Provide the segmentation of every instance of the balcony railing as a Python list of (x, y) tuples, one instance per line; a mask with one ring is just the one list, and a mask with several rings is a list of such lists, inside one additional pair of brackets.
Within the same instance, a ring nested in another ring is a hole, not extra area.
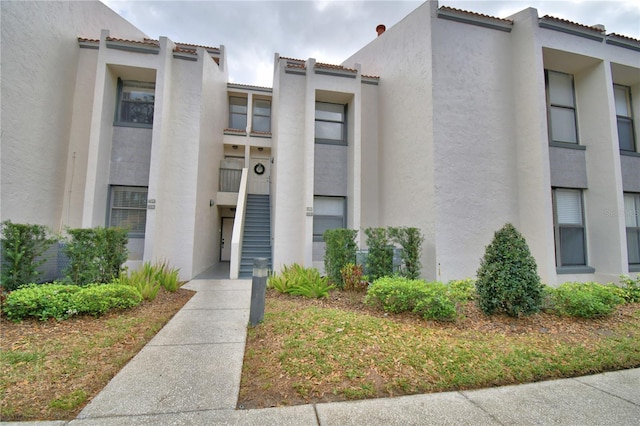
[(242, 174), (242, 169), (220, 168), (219, 187), (219, 192), (239, 192), (240, 185)]

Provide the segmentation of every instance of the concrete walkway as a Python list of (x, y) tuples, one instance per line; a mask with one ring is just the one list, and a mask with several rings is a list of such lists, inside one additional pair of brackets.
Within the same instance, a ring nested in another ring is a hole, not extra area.
[(255, 410), (236, 410), (249, 314), (251, 281), (245, 280), (195, 279), (184, 287), (198, 292), (183, 308), (120, 372), (85, 408), (75, 420), (68, 422), (36, 422), (40, 425), (341, 425), (640, 425), (640, 368), (584, 377), (470, 391), (440, 393), (350, 402), (330, 403)]

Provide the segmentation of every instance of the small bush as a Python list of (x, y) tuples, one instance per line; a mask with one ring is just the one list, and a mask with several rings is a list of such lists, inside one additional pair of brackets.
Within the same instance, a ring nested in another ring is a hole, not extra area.
[(455, 302), (449, 293), (449, 287), (443, 283), (435, 282), (426, 282), (419, 280), (411, 280), (401, 277), (384, 277), (375, 281), (370, 285), (365, 298), (365, 304), (379, 307), (388, 312), (394, 313), (411, 312), (415, 313), (426, 319), (437, 320), (454, 320), (456, 316)]
[(114, 308), (128, 308), (138, 305), (141, 300), (140, 294), (133, 288), (116, 284), (92, 285), (85, 287), (81, 287), (73, 285), (53, 283), (55, 284), (30, 285), (14, 291), (7, 296), (3, 309), (9, 320), (19, 321), (28, 317), (32, 317), (42, 320), (53, 318), (61, 320), (80, 314), (100, 315)]
[(134, 287), (140, 294), (144, 300), (153, 301), (157, 295), (161, 287), (161, 280), (162, 270), (158, 267), (153, 265), (149, 262), (145, 262), (141, 269), (133, 271), (129, 274), (125, 271), (121, 272), (120, 276), (117, 281), (121, 284)]
[(107, 283), (119, 277), (123, 263), (127, 261), (128, 252), (127, 248), (128, 236), (127, 229), (98, 227), (87, 229), (83, 228), (67, 230), (71, 238), (64, 248), (64, 252), (68, 257), (70, 262), (68, 267), (65, 271), (65, 281), (82, 286), (92, 283)]
[(314, 268), (305, 268), (298, 264), (294, 264), (289, 267), (284, 266), (281, 276), (273, 275), (268, 279), (268, 288), (273, 288), (282, 293), (308, 297), (311, 298), (318, 298), (327, 297), (331, 289), (336, 287), (329, 284), (327, 277), (321, 277), (319, 271)]
[(47, 260), (41, 257), (55, 240), (47, 236), (47, 228), (41, 225), (21, 224), (15, 224), (10, 221), (5, 221), (0, 224), (2, 263), (0, 278), (0, 286), (7, 291), (12, 291), (25, 284), (35, 282), (39, 274), (38, 267)]
[(451, 296), (456, 300), (462, 302), (473, 300), (476, 298), (475, 280), (468, 278), (467, 279), (457, 280), (453, 280), (449, 281), (448, 286), (448, 291)]
[(166, 261), (161, 262), (155, 266), (161, 270), (158, 276), (161, 286), (167, 291), (173, 293), (177, 291), (180, 286), (179, 275), (179, 269), (175, 268), (171, 268)]
[(610, 314), (616, 309), (617, 305), (624, 303), (624, 299), (619, 296), (618, 289), (612, 287), (590, 282), (584, 283), (569, 282), (561, 285), (556, 289), (551, 290), (551, 300), (553, 308), (559, 315), (563, 315), (584, 318), (593, 318), (602, 317)]
[(341, 274), (342, 280), (344, 287), (342, 288), (346, 291), (357, 292), (365, 292), (368, 286), (367, 277), (363, 275), (363, 265), (356, 265), (352, 263), (347, 263), (341, 270)]
[(368, 254), (366, 264), (369, 277), (373, 281), (383, 277), (393, 276), (393, 248), (387, 228), (366, 228), (364, 231), (367, 237)]
[(418, 279), (420, 275), (421, 267), (420, 257), (422, 250), (422, 245), (424, 238), (419, 229), (414, 227), (402, 227), (396, 228), (390, 227), (388, 230), (389, 236), (398, 244), (402, 247), (401, 254), (402, 260), (404, 267), (400, 270), (400, 274), (410, 279)]
[(344, 266), (349, 263), (355, 263), (357, 246), (355, 240), (358, 231), (356, 230), (338, 228), (326, 230), (323, 235), (323, 239), (326, 245), (325, 251), (324, 262), (325, 272), (331, 282), (339, 288), (343, 288), (344, 283), (342, 282), (341, 271)]
[(487, 315), (500, 312), (516, 317), (537, 312), (541, 309), (543, 301), (543, 286), (537, 272), (537, 266), (524, 238), (513, 225), (507, 224), (495, 233), (493, 240), (486, 250), (477, 273), (476, 287), (479, 307)]
[(72, 301), (77, 314), (87, 314), (95, 316), (101, 315), (112, 309), (127, 309), (139, 305), (142, 300), (141, 294), (133, 287), (120, 284), (115, 283), (111, 284), (90, 285), (73, 294)]
[(622, 284), (621, 288), (623, 291), (623, 297), (627, 303), (633, 303), (640, 302), (640, 274), (638, 274), (635, 279), (624, 275), (620, 277), (621, 283)]

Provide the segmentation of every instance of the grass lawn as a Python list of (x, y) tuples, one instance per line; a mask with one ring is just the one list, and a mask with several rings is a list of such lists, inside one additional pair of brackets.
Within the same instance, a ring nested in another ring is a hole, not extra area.
[(363, 295), (334, 291), (328, 299), (314, 300), (284, 295), (268, 289), (264, 323), (249, 329), (239, 401), (239, 407), (253, 408), (381, 397), (488, 387), (583, 375), (640, 366), (640, 304), (621, 305), (614, 314), (606, 318), (589, 320), (564, 317), (543, 313), (517, 319), (499, 315), (487, 317), (471, 302), (460, 307), (461, 318), (451, 323), (430, 322), (414, 316), (386, 314), (362, 304)]
[(72, 420), (80, 411), (108, 382), (169, 320), (195, 293), (185, 289), (179, 289), (175, 294), (161, 290), (153, 302), (144, 301), (141, 305), (129, 310), (111, 312), (99, 318), (89, 316), (75, 317), (65, 321), (47, 321), (29, 320), (18, 323), (12, 323), (1, 317), (0, 366), (0, 419), (4, 421), (15, 420)]

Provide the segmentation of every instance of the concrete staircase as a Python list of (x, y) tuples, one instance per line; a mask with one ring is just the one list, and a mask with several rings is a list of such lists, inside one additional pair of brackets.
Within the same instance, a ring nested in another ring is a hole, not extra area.
[(272, 266), (271, 251), (270, 222), (270, 206), (269, 195), (264, 195), (248, 194), (246, 208), (241, 260), (239, 274), (239, 278), (251, 278), (253, 270), (253, 260), (260, 257), (267, 258), (269, 270)]

